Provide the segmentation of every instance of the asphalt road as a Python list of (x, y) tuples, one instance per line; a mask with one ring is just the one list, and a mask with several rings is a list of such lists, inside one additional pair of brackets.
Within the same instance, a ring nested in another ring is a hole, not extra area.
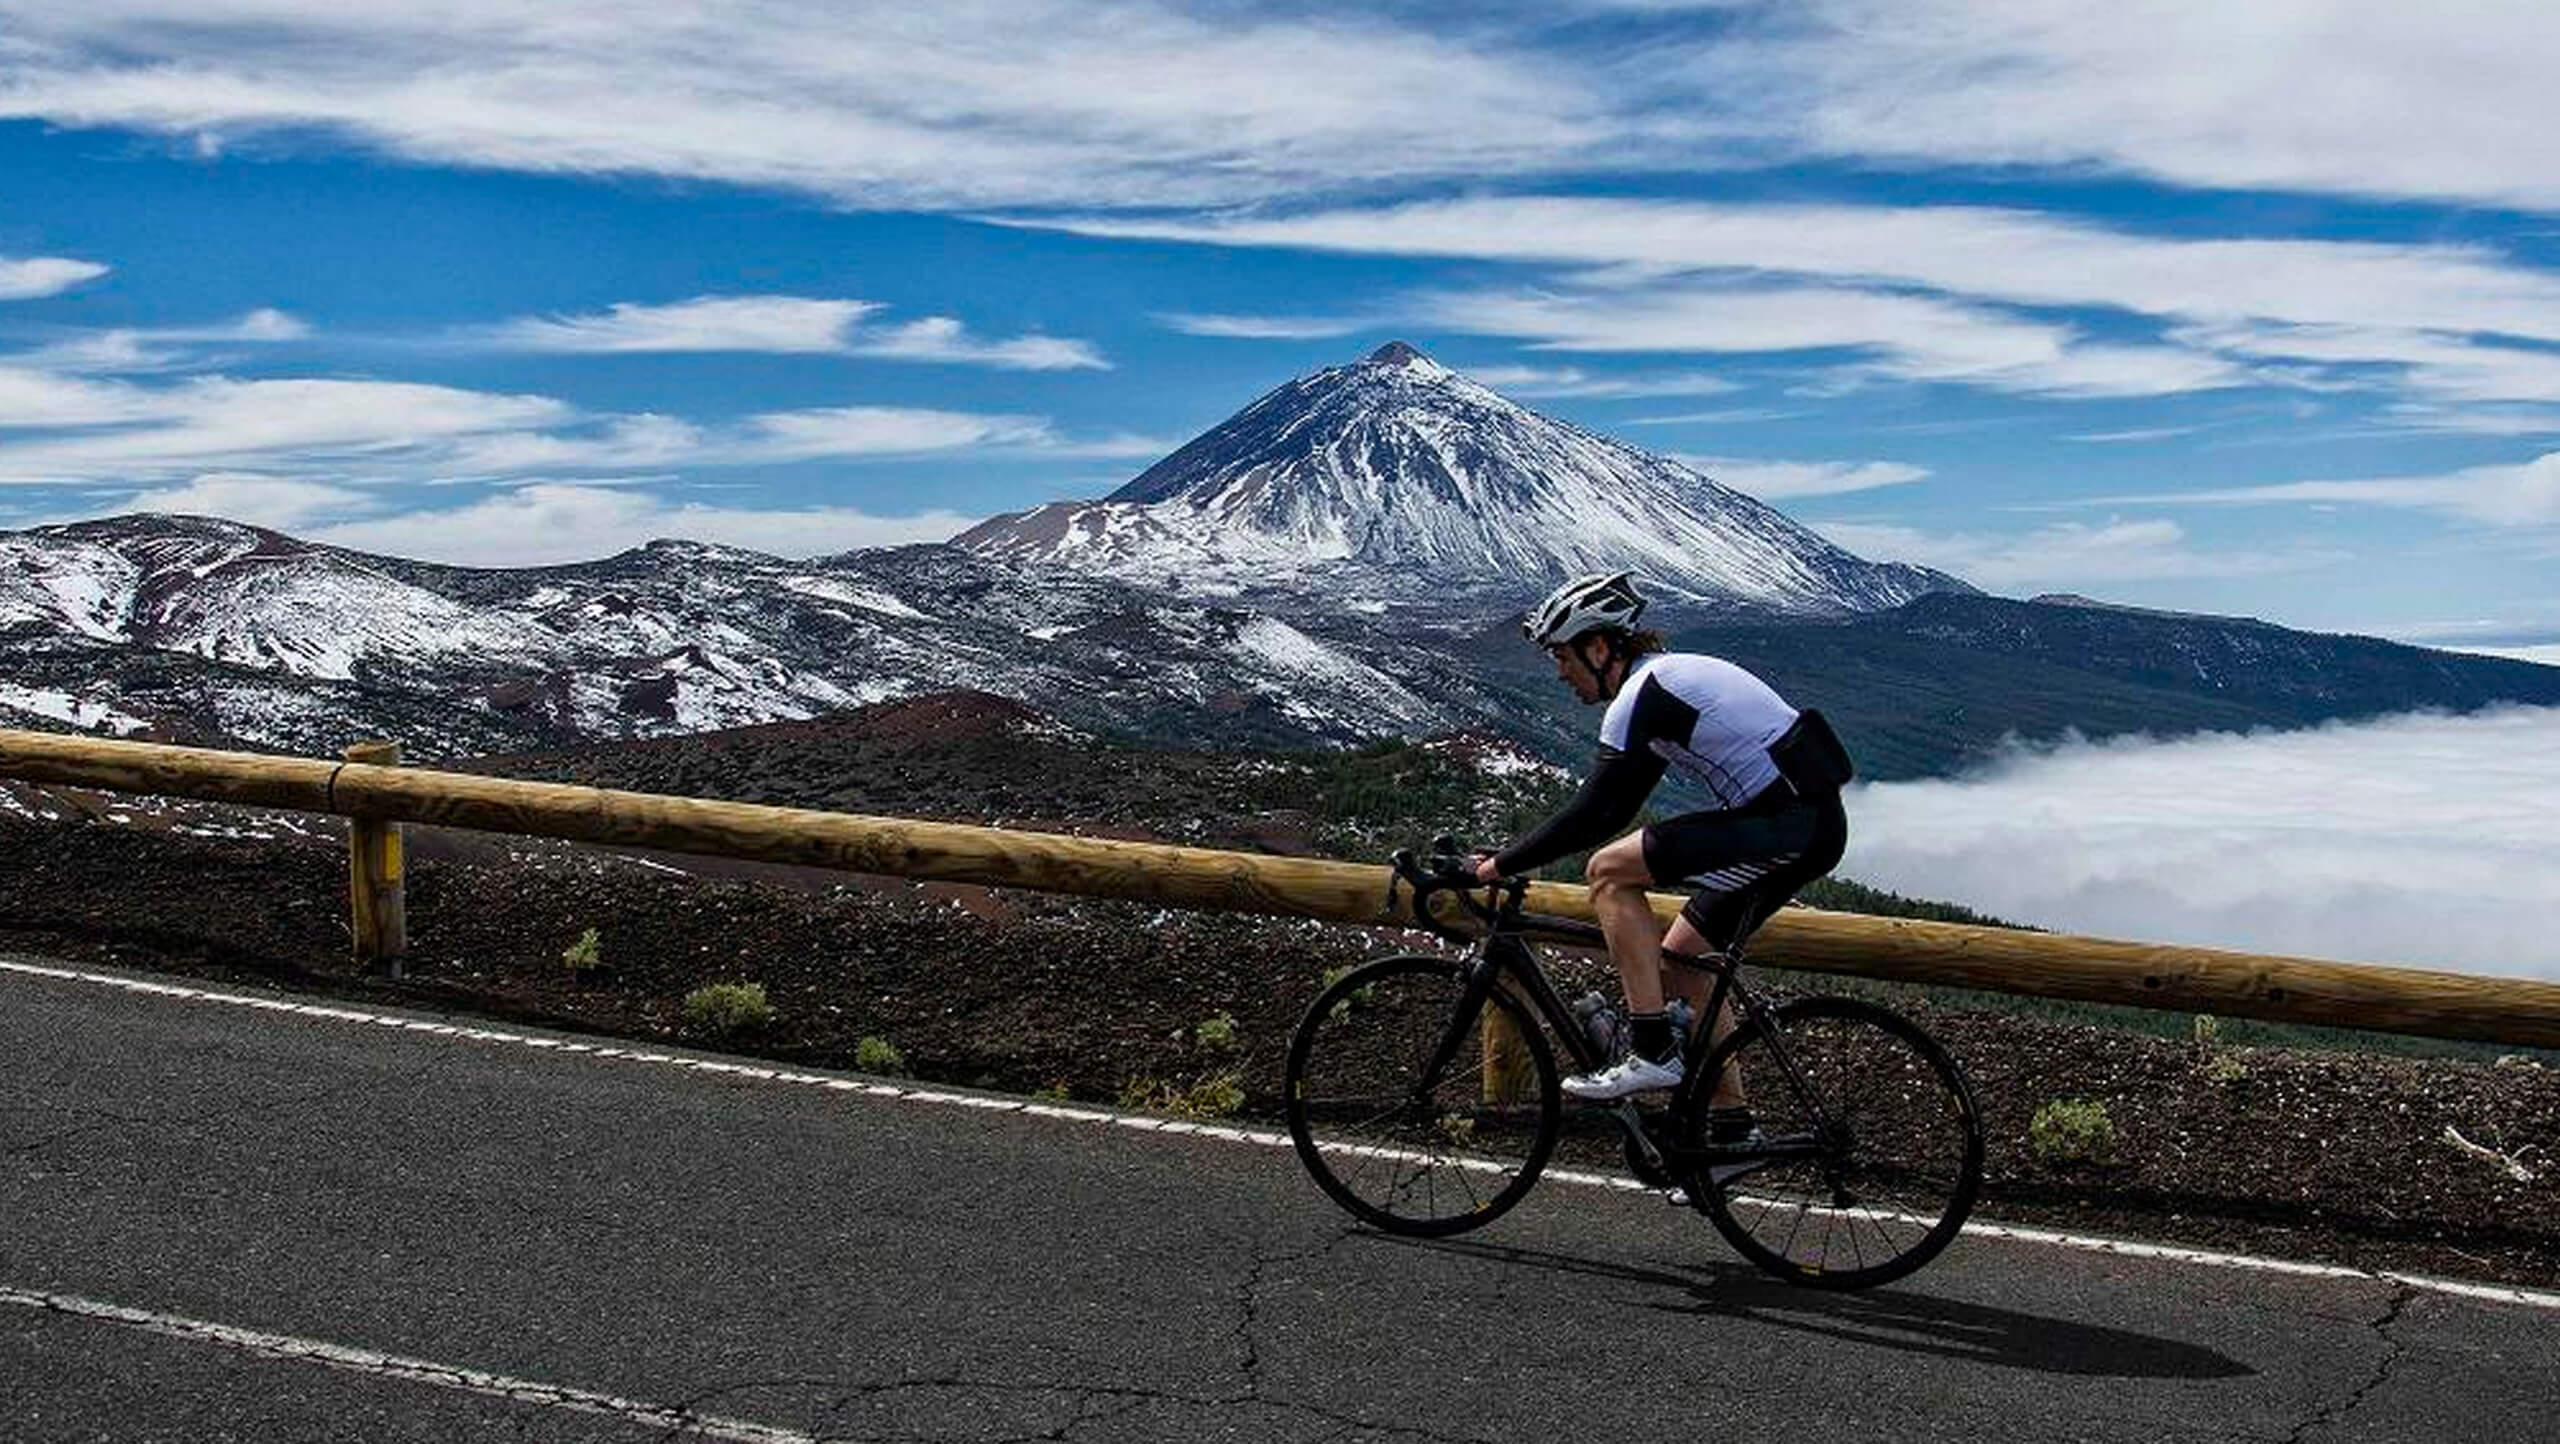
[(1303, 1177), (1289, 1151), (1247, 1138), (1165, 1134), (1097, 1114), (938, 1091), (899, 1097), (850, 1075), (768, 1075), (705, 1055), (612, 1056), (597, 1042), (412, 1014), (244, 1006), (157, 980), (46, 976), (0, 958), (0, 1439), (145, 1441), (640, 1440), (699, 1434), (742, 1440), (1639, 1440), (1744, 1436), (1777, 1440), (2531, 1440), (2560, 1436), (2560, 1310), (2387, 1281), (2169, 1261), (1969, 1235), (1914, 1279), (1867, 1295), (1823, 1296), (1764, 1282), (1693, 1216), (1648, 1196), (1551, 1181), (1507, 1219), (1454, 1242), (1403, 1242), (1350, 1226)]

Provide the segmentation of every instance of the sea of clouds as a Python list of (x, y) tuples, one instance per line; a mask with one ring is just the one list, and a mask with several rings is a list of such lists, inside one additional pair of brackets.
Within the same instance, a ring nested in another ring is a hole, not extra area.
[(1953, 779), (1854, 785), (1849, 796), (1853, 837), (1840, 874), (1910, 896), (1953, 901), (2007, 920), (2098, 936), (2560, 980), (2560, 708), (2507, 707), (2465, 716), (2425, 713), (2305, 730), (2011, 746), (1981, 767)]

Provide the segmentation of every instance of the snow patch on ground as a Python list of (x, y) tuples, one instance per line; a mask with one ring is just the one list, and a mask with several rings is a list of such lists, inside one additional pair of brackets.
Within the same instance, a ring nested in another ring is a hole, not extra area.
[(65, 723), (84, 730), (93, 730), (102, 724), (117, 735), (126, 736), (147, 730), (151, 724), (108, 703), (63, 692), (0, 683), (0, 706)]

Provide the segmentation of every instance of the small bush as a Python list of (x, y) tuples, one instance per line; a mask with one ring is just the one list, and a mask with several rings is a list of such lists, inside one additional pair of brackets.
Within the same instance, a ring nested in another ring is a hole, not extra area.
[(683, 999), (682, 1014), (686, 1026), (695, 1031), (725, 1037), (759, 1028), (771, 1022), (773, 1011), (762, 986), (756, 983), (714, 983), (693, 990)]
[[(1355, 990), (1334, 1005), (1333, 1016), (1339, 1016), (1345, 1012), (1367, 1007), (1375, 1003), (1375, 985), (1368, 985)], [(1353, 964), (1326, 969), (1320, 980), (1320, 989), (1329, 988), (1353, 971)]]
[(565, 965), (575, 973), (599, 967), (602, 963), (599, 929), (587, 927), (577, 941), (562, 951), (561, 957)]
[(1221, 1051), (1233, 1050), (1237, 1043), (1236, 1023), (1231, 1013), (1222, 1012), (1199, 1023), (1194, 1031), (1194, 1039), (1203, 1048)]
[(1245, 1098), (1238, 1074), (1231, 1071), (1207, 1075), (1188, 1084), (1148, 1077), (1133, 1078), (1123, 1085), (1119, 1100), (1121, 1107), (1198, 1120), (1232, 1117), (1243, 1109)]
[(2112, 1156), (2117, 1134), (2102, 1102), (2085, 1099), (2065, 1099), (2043, 1104), (2032, 1117), (2028, 1133), (2030, 1149), (2037, 1161), (2049, 1166), (2102, 1162)]
[(876, 1036), (865, 1035), (858, 1040), (855, 1057), (855, 1066), (858, 1071), (888, 1076), (908, 1076), (909, 1069), (901, 1051), (886, 1039)]

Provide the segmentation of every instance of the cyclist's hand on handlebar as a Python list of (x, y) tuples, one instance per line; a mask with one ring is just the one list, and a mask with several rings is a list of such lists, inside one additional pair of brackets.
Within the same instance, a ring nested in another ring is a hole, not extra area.
[(1497, 854), (1490, 851), (1477, 851), (1468, 858), (1474, 877), (1480, 882), (1488, 884), (1500, 881), (1503, 875), (1497, 865)]

